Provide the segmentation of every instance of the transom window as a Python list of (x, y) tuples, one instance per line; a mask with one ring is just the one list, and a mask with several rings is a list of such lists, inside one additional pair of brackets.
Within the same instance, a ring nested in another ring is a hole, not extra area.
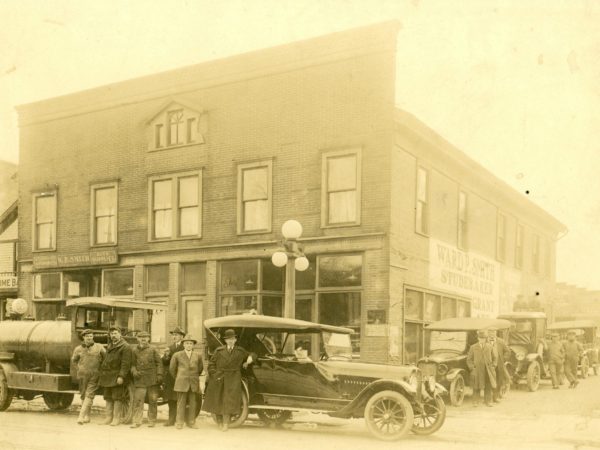
[(330, 152), (323, 154), (322, 185), (322, 226), (355, 225), (360, 223), (361, 182), (360, 178), (361, 170), (360, 149), (355, 150)]

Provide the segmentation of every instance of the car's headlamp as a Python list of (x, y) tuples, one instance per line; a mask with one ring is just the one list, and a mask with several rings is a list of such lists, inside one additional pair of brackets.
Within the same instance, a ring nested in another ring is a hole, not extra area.
[(418, 373), (414, 372), (409, 376), (408, 383), (412, 388), (416, 390), (418, 387), (418, 379), (417, 374)]
[(447, 365), (445, 364), (439, 364), (437, 370), (439, 375), (445, 375), (448, 371), (449, 370)]
[(525, 353), (521, 352), (517, 352), (515, 356), (518, 361), (521, 361), (525, 359)]

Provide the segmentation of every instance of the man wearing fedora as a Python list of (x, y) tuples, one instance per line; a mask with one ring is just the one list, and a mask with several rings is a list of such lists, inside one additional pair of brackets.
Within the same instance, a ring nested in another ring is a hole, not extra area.
[(496, 386), (493, 390), (493, 401), (499, 404), (501, 395), (500, 394), (502, 386), (510, 385), (511, 381), (510, 375), (504, 363), (510, 358), (511, 353), (510, 349), (504, 340), (497, 336), (497, 330), (491, 327), (488, 331), (488, 340), (497, 356), (496, 375)]
[(576, 340), (576, 336), (577, 332), (574, 330), (569, 330), (567, 334), (567, 340), (564, 344), (565, 352), (565, 361), (564, 368), (565, 374), (570, 384), (569, 388), (575, 388), (579, 383), (577, 377), (577, 369), (579, 361), (584, 349), (582, 344)]
[(173, 391), (174, 380), (170, 373), (169, 369), (172, 356), (176, 353), (183, 350), (183, 345), (182, 340), (185, 335), (185, 331), (179, 327), (175, 327), (175, 329), (170, 332), (172, 343), (165, 351), (162, 357), (162, 360), (164, 368), (164, 384), (163, 386), (164, 400), (167, 400), (169, 413), (168, 420), (163, 426), (171, 426), (175, 425), (177, 410), (177, 394)]
[(163, 366), (160, 355), (156, 349), (149, 345), (150, 333), (143, 331), (137, 334), (139, 344), (133, 347), (132, 352), (132, 357), (131, 372), (135, 388), (134, 395), (132, 428), (137, 428), (141, 426), (144, 403), (147, 394), (148, 397), (148, 426), (154, 428), (157, 416), (157, 401), (159, 393), (159, 386), (162, 382), (163, 372)]
[(76, 375), (79, 382), (79, 386), (82, 402), (81, 408), (77, 423), (81, 425), (91, 422), (89, 416), (92, 406), (94, 397), (98, 389), (99, 369), (101, 363), (106, 355), (106, 351), (103, 345), (94, 342), (94, 335), (92, 330), (87, 329), (81, 332), (81, 336), (83, 343), (75, 348), (72, 357), (73, 367), (76, 367)]
[(253, 360), (253, 356), (240, 346), (236, 346), (237, 337), (233, 329), (227, 329), (223, 336), (226, 345), (217, 348), (211, 358), (209, 363), (208, 370), (210, 378), (206, 390), (203, 409), (208, 412), (217, 415), (218, 421), (222, 431), (227, 431), (231, 416), (239, 414), (241, 409), (243, 392), (242, 391), (241, 368), (246, 368)]
[(482, 390), (484, 393), (484, 398), (487, 406), (493, 406), (492, 401), (492, 389), (497, 388), (496, 379), (497, 353), (487, 341), (488, 335), (487, 330), (477, 330), (478, 342), (472, 345), (469, 350), (467, 358), (467, 364), (471, 372), (471, 382), (473, 390), (473, 406), (478, 406)]
[(116, 326), (110, 326), (109, 331), (110, 341), (106, 350), (106, 356), (100, 365), (99, 380), (99, 385), (104, 388), (104, 396), (106, 403), (106, 418), (103, 424), (115, 426), (120, 424), (123, 411), (123, 400), (128, 393), (127, 386), (127, 382), (131, 367), (132, 352), (130, 347), (122, 337), (120, 328)]
[(203, 370), (203, 362), (199, 351), (194, 350), (193, 346), (198, 342), (192, 336), (186, 335), (182, 340), (185, 350), (177, 352), (171, 357), (170, 368), (170, 373), (174, 380), (174, 390), (177, 394), (177, 403), (176, 426), (180, 430), (183, 426), (184, 418), (189, 428), (196, 428), (195, 422), (196, 416), (196, 404), (197, 396), (200, 391), (199, 377)]
[(551, 333), (551, 341), (548, 345), (548, 365), (552, 381), (553, 389), (559, 389), (561, 382), (561, 378), (565, 356), (565, 351), (563, 343), (559, 341), (560, 335), (556, 332)]

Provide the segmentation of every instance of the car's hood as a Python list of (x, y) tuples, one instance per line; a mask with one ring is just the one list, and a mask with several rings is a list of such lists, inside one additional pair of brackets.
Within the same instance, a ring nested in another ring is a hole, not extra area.
[(331, 376), (337, 377), (342, 376), (362, 377), (378, 379), (407, 380), (416, 369), (416, 366), (410, 366), (406, 365), (400, 366), (389, 365), (370, 363), (365, 363), (346, 361), (322, 361), (316, 363), (317, 367), (323, 372), (327, 372)]
[(462, 360), (462, 359), (466, 359), (466, 355), (455, 352), (449, 351), (440, 351), (419, 360), (419, 362), (434, 362), (439, 364), (441, 363), (445, 363)]

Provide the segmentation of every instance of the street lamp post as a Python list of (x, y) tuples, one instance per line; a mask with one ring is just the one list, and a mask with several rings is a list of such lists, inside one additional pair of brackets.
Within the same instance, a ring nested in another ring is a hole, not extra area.
[(282, 229), (284, 251), (278, 251), (273, 254), (271, 259), (273, 264), (278, 267), (286, 267), (284, 298), (284, 317), (289, 318), (295, 318), (295, 270), (302, 271), (306, 270), (309, 266), (309, 262), (303, 252), (303, 248), (297, 241), (302, 234), (302, 226), (297, 220), (288, 220), (283, 224)]

